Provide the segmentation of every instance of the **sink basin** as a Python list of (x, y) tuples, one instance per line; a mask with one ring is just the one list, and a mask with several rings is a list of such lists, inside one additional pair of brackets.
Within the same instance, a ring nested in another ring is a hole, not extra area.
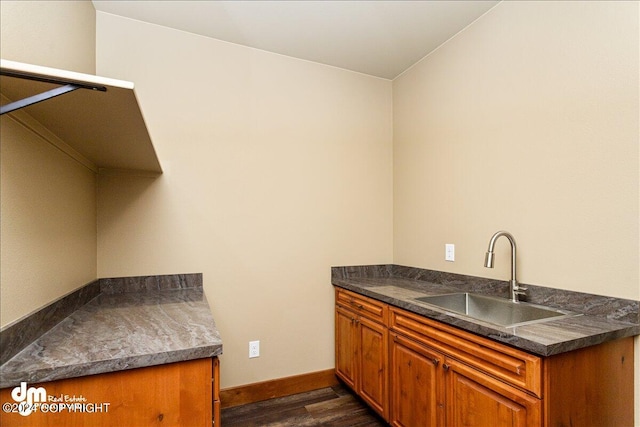
[(519, 326), (553, 320), (580, 315), (580, 314), (548, 307), (522, 302), (515, 303), (510, 300), (469, 293), (453, 293), (448, 294), (415, 298), (417, 301), (438, 307), (447, 311), (466, 316), (482, 321), (505, 327)]

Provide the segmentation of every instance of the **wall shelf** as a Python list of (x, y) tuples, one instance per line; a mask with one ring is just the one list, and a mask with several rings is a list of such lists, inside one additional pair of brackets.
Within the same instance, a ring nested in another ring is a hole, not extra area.
[[(153, 145), (134, 91), (134, 84), (130, 82), (5, 60), (0, 60), (0, 89), (4, 105), (46, 92), (65, 84), (73, 84), (91, 87), (104, 87), (106, 91), (86, 89), (78, 89), (25, 107), (6, 114), (29, 128), (95, 172), (119, 170), (154, 175), (162, 174), (162, 170)], [(56, 84), (39, 80), (59, 81), (64, 83)], [(24, 78), (15, 75), (28, 76)]]

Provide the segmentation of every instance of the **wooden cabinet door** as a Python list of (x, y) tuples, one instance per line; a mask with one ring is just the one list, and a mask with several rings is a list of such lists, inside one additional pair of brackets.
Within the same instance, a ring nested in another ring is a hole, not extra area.
[(444, 366), (446, 381), (446, 425), (452, 427), (541, 427), (541, 404), (540, 400), (462, 363), (451, 359), (446, 359)]
[(367, 402), (381, 415), (388, 420), (388, 374), (387, 370), (388, 362), (388, 336), (386, 328), (381, 325), (364, 318), (358, 318), (356, 321), (358, 340), (359, 365), (358, 367), (359, 373), (357, 382), (359, 395)]
[(350, 387), (356, 391), (356, 385), (358, 352), (356, 343), (357, 337), (355, 330), (355, 314), (336, 305), (335, 318), (335, 363), (336, 375), (340, 378)]
[(392, 426), (403, 427), (433, 427), (444, 426), (444, 375), (441, 366), (445, 360), (442, 354), (401, 336), (393, 334), (392, 338), (390, 355), (391, 379), (391, 407), (390, 422)]

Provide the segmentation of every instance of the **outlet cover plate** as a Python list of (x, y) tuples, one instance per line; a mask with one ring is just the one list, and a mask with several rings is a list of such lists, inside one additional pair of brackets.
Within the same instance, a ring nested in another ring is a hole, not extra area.
[(249, 358), (255, 358), (260, 356), (260, 341), (250, 341), (249, 344)]
[(449, 261), (451, 262), (455, 261), (455, 245), (453, 244), (445, 244), (445, 261)]

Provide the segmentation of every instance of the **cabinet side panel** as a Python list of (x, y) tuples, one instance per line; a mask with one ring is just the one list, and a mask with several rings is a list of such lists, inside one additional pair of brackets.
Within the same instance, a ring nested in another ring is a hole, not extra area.
[(589, 426), (634, 426), (634, 355), (633, 338), (625, 338), (619, 340), (551, 357), (545, 360), (544, 392), (546, 427), (570, 425)]
[(212, 407), (213, 411), (213, 423), (215, 427), (219, 427), (221, 424), (221, 413), (220, 390), (220, 363), (218, 357), (214, 357), (212, 360), (213, 377), (212, 378), (212, 397), (213, 403)]
[[(70, 402), (73, 397), (86, 399), (84, 410), (77, 407), (75, 411), (57, 406), (55, 411), (38, 411), (26, 416), (15, 413), (0, 412), (0, 425), (5, 426), (75, 427), (88, 426), (144, 426), (167, 425), (198, 426), (212, 425), (212, 393), (211, 380), (213, 372), (211, 359), (199, 359), (191, 361), (62, 380), (34, 385), (28, 383), (28, 387), (43, 387), (46, 391), (48, 403), (61, 403)], [(11, 388), (0, 390), (0, 399), (1, 403), (12, 402)]]

